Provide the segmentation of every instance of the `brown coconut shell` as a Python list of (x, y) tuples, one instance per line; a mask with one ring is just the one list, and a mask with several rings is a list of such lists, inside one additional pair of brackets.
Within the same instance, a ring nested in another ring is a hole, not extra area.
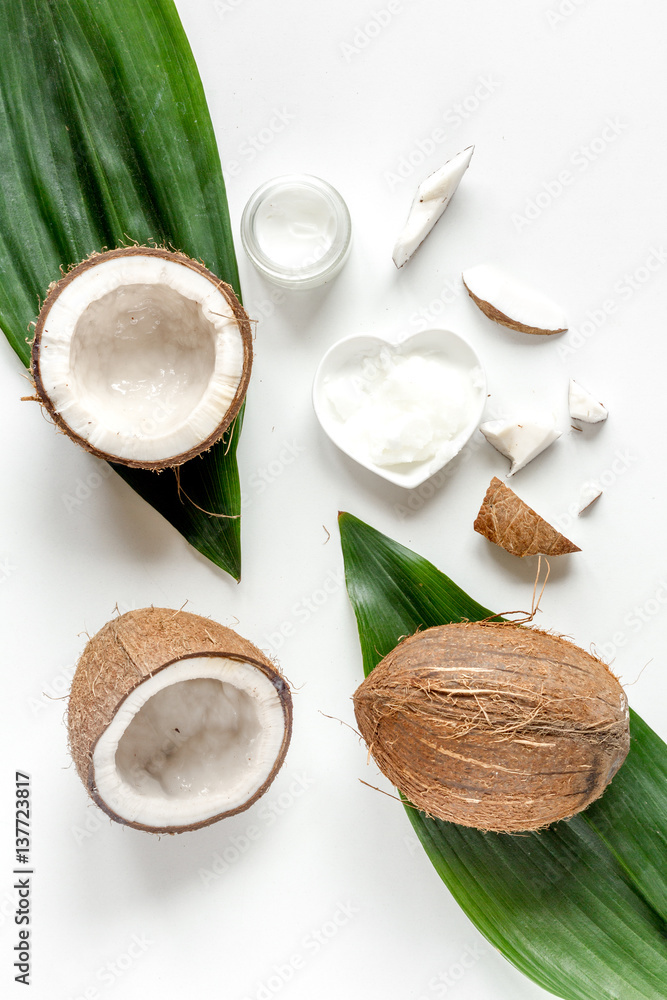
[(520, 558), (537, 554), (556, 556), (581, 551), (579, 547), (559, 532), (521, 499), (497, 477), (493, 477), (485, 495), (473, 526), (474, 530), (510, 553)]
[(628, 707), (623, 689), (606, 664), (561, 637), (507, 623), (461, 623), (432, 628), (409, 637), (384, 658), (354, 693), (354, 706), (359, 729), (380, 769), (413, 804), (431, 816), (484, 830), (504, 832), (535, 830), (578, 813), (599, 797), (624, 760), (629, 748)]
[[(158, 833), (178, 833), (200, 828), (246, 809), (265, 793), (282, 766), (290, 742), (292, 730), (292, 700), (289, 686), (275, 665), (255, 646), (232, 630), (204, 617), (183, 611), (152, 607), (128, 612), (109, 622), (88, 642), (77, 665), (71, 688), (67, 716), (70, 751), (78, 773), (91, 797), (111, 818), (127, 826)], [(221, 656), (249, 663), (267, 676), (276, 688), (282, 707), (285, 726), (284, 737), (272, 771), (262, 786), (242, 806), (190, 825), (157, 828), (131, 822), (118, 816), (102, 798), (97, 790), (93, 765), (93, 755), (97, 742), (130, 692), (148, 678), (179, 660), (203, 656)]]
[[(156, 471), (179, 466), (211, 448), (222, 436), (232, 423), (238, 414), (246, 394), (251, 374), (253, 354), (252, 347), (252, 330), (249, 318), (231, 286), (220, 279), (201, 263), (180, 252), (168, 250), (161, 247), (131, 246), (118, 248), (100, 253), (94, 253), (88, 258), (66, 272), (60, 280), (52, 284), (38, 316), (31, 351), (31, 373), (37, 397), (55, 423), (67, 436), (93, 455), (104, 460), (136, 468), (152, 469)], [(40, 370), (40, 356), (42, 336), (54, 303), (66, 287), (82, 273), (112, 258), (132, 256), (159, 257), (185, 266), (207, 278), (226, 299), (237, 321), (243, 344), (244, 358), (242, 375), (234, 397), (221, 422), (210, 435), (196, 446), (181, 454), (157, 461), (149, 461), (121, 458), (96, 448), (74, 431), (53, 404), (42, 381)]]
[(566, 332), (566, 327), (555, 329), (546, 329), (523, 324), (504, 313), (491, 303), (476, 295), (468, 286), (463, 278), (463, 283), (470, 297), (477, 306), (487, 318), (498, 324), (515, 331), (527, 334), (544, 336), (558, 334)]

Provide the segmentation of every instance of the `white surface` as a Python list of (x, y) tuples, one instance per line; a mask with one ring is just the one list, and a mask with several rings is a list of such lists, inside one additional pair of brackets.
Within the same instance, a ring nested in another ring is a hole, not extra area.
[[(256, 358), (239, 458), (244, 492), (243, 582), (238, 586), (195, 552), (118, 478), (55, 432), (35, 406), (18, 400), (28, 389), (9, 347), (0, 343), (0, 396), (4, 434), (1, 563), (4, 653), (3, 856), (0, 891), (3, 980), (8, 982), (14, 940), (10, 784), (17, 768), (32, 773), (34, 807), (34, 998), (223, 998), (436, 1000), (464, 957), (468, 969), (448, 994), (460, 1000), (537, 1000), (545, 995), (491, 949), (462, 914), (416, 843), (401, 805), (359, 783), (379, 780), (352, 731), (320, 713), (353, 723), (351, 695), (362, 676), (354, 618), (344, 588), (335, 512), (346, 509), (431, 559), (480, 601), (503, 612), (530, 605), (535, 563), (516, 560), (473, 532), (472, 523), (492, 474), (505, 477), (507, 461), (479, 437), (443, 475), (411, 493), (389, 484), (344, 457), (317, 425), (310, 398), (313, 374), (324, 351), (343, 335), (444, 326), (461, 332), (479, 352), (489, 380), (488, 418), (533, 401), (558, 412), (564, 437), (513, 479), (513, 489), (583, 549), (553, 565), (538, 621), (612, 657), (634, 707), (667, 738), (665, 640), (667, 593), (663, 394), (667, 200), (664, 117), (666, 9), (657, 0), (566, 3), (558, 21), (559, 1), (459, 4), (414, 0), (386, 3), (305, 4), (305, 0), (178, 0), (207, 93), (226, 171), (235, 233), (246, 198), (267, 178), (292, 171), (319, 174), (340, 189), (352, 212), (355, 239), (348, 264), (330, 288), (292, 295), (264, 283), (239, 252), (245, 301), (257, 324)], [(182, 604), (189, 609), (230, 625), (277, 657), (295, 688), (295, 738), (278, 781), (252, 810), (197, 833), (161, 839), (113, 825), (89, 803), (67, 755), (62, 696), (84, 641), (120, 608)], [(460, 270), (496, 258), (564, 304), (572, 331), (542, 342), (493, 325), (476, 308), (460, 285)], [(455, 200), (416, 257), (397, 273), (390, 255), (418, 181), (473, 141), (476, 155)], [(567, 388), (570, 376), (594, 387), (611, 411), (606, 424), (568, 433)], [(580, 486), (598, 480), (605, 494), (583, 517), (576, 518)]]

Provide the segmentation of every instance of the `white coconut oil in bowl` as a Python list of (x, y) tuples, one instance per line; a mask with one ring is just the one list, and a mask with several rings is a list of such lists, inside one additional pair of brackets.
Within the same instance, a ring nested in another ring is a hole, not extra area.
[(427, 330), (395, 343), (373, 336), (350, 336), (339, 341), (323, 357), (314, 379), (313, 401), (316, 414), (325, 432), (340, 449), (363, 466), (391, 482), (406, 488), (415, 488), (437, 472), (460, 452), (480, 423), (486, 400), (486, 380), (480, 361), (472, 347), (456, 333), (444, 330)]

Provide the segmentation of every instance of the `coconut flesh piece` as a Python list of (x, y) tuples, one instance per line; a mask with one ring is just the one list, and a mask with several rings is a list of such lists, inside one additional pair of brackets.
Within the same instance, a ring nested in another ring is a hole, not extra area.
[(150, 827), (187, 826), (244, 808), (268, 779), (285, 734), (281, 701), (270, 679), (249, 665), (221, 657), (201, 657), (176, 662), (133, 690), (99, 740), (92, 756), (98, 795), (124, 821)]
[(600, 423), (608, 418), (608, 410), (587, 391), (574, 380), (570, 380), (568, 398), (569, 413), (572, 419), (589, 423)]
[(602, 490), (598, 484), (594, 481), (587, 481), (581, 487), (579, 495), (577, 516), (581, 516), (586, 511), (602, 496)]
[(394, 247), (393, 258), (396, 267), (400, 268), (407, 262), (428, 235), (448, 206), (470, 162), (475, 146), (469, 146), (425, 179), (419, 187), (413, 200), (406, 223)]
[(89, 643), (81, 658), (73, 682), (68, 714), (70, 746), (79, 773), (93, 799), (116, 821), (151, 832), (179, 832), (194, 829), (245, 809), (266, 790), (283, 762), (291, 734), (291, 697), (286, 682), (261, 651), (229, 629), (193, 614), (153, 608), (129, 613), (107, 624)]
[(481, 424), (479, 428), (489, 443), (512, 462), (508, 476), (512, 476), (525, 466), (561, 436), (553, 417), (549, 419), (536, 419), (519, 422), (502, 419), (494, 419)]
[(561, 307), (540, 292), (495, 265), (482, 264), (463, 271), (462, 279), (471, 298), (487, 317), (499, 324), (517, 331), (531, 334), (546, 335), (564, 332), (568, 326), (568, 320)]
[(156, 248), (132, 247), (95, 255), (66, 274), (51, 290), (38, 319), (32, 357), (32, 367), (37, 393), (57, 424), (74, 440), (99, 457), (135, 467), (158, 469), (178, 465), (213, 445), (232, 422), (242, 403), (249, 379), (252, 356), (250, 322), (233, 292), (202, 265), (180, 254)]

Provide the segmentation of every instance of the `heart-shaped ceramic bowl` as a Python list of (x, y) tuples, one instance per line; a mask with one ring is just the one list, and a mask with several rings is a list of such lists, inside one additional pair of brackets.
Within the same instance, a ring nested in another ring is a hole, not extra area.
[[(331, 347), (322, 358), (315, 375), (313, 387), (313, 405), (320, 424), (330, 438), (343, 452), (366, 468), (393, 483), (406, 488), (416, 488), (441, 469), (459, 453), (479, 425), (486, 401), (486, 378), (479, 359), (472, 347), (459, 335), (447, 330), (434, 329), (419, 332), (406, 338), (384, 339), (369, 335), (354, 335), (343, 338)], [(470, 407), (470, 419), (455, 437), (442, 443), (433, 457), (427, 460), (387, 466), (374, 464), (363, 451), (352, 446), (345, 436), (343, 422), (329, 399), (327, 388), (333, 378), (355, 372), (359, 366), (365, 365), (365, 372), (373, 377), (372, 369), (381, 367), (376, 360), (383, 349), (399, 354), (420, 354), (440, 357), (470, 377), (473, 401)]]

